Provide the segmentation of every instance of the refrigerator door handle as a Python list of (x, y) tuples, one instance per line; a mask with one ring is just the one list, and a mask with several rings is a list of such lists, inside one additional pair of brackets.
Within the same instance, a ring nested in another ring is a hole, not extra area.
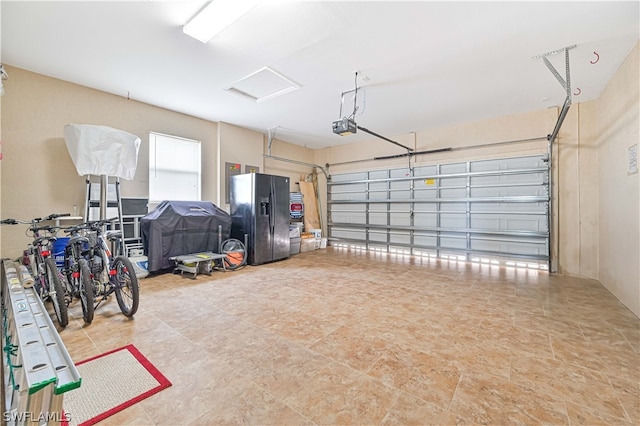
[(275, 226), (274, 205), (277, 200), (275, 198), (275, 190), (274, 185), (272, 180), (271, 185), (271, 189), (269, 197), (269, 219), (270, 233), (272, 238), (274, 236)]

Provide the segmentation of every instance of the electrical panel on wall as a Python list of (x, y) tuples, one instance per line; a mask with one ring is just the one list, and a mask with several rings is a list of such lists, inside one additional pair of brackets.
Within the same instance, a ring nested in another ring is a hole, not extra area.
[(230, 203), (230, 184), (231, 176), (239, 175), (242, 174), (242, 169), (241, 164), (237, 163), (226, 162), (225, 165), (225, 203), (228, 204)]

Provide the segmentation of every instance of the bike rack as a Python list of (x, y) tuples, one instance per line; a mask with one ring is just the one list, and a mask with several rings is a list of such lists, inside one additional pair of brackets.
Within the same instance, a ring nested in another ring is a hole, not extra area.
[(63, 422), (63, 394), (81, 386), (81, 378), (58, 333), (43, 303), (33, 288), (25, 288), (19, 277), (17, 265), (13, 262), (5, 260), (1, 262), (2, 327), (3, 347), (2, 364), (3, 368), (2, 383), (4, 394), (3, 420), (9, 425), (44, 424), (59, 424)]

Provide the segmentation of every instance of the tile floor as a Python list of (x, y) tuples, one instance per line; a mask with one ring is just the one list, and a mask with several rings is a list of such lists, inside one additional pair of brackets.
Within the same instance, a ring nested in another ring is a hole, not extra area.
[(78, 301), (71, 308), (75, 317), (61, 334), (73, 359), (78, 361), (133, 342), (172, 382), (173, 386), (107, 419), (100, 424), (162, 425), (241, 424), (275, 425), (482, 424), (640, 424), (640, 321), (597, 282), (538, 272), (328, 248), (295, 256), (285, 261), (192, 279), (167, 273), (142, 280), (140, 310), (132, 321), (119, 314), (115, 299), (97, 309), (94, 324), (83, 326)]

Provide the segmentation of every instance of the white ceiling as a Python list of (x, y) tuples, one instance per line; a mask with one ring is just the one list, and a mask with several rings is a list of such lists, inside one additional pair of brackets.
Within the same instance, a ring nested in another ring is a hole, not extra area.
[[(264, 1), (205, 45), (183, 33), (182, 28), (208, 1), (124, 1), (16, 2), (4, 0), (0, 2), (2, 63), (213, 121), (222, 121), (265, 133), (275, 127), (276, 138), (313, 148), (318, 148), (372, 138), (364, 133), (342, 137), (332, 133), (331, 123), (339, 118), (341, 93), (355, 89), (355, 71), (359, 73), (357, 124), (387, 137), (452, 124), (541, 109), (562, 104), (566, 93), (538, 55), (571, 45), (571, 79), (574, 103), (597, 98), (639, 38), (639, 2), (559, 2), (303, 1)], [(266, 66), (301, 85), (301, 89), (258, 103), (223, 90)], [(549, 57), (563, 77), (565, 67), (563, 54)], [(346, 106), (343, 115), (350, 114), (354, 106)], [(4, 90), (11, 91), (10, 75)]]

